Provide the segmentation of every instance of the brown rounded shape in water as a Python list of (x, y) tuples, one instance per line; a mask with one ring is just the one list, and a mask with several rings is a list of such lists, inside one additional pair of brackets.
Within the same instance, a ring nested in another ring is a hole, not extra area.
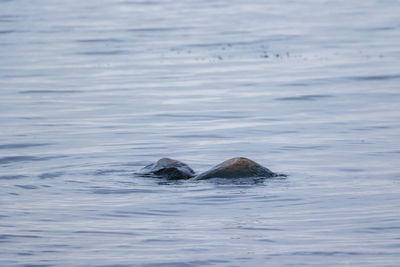
[(194, 171), (186, 164), (177, 160), (172, 159), (168, 158), (162, 158), (156, 162), (149, 165), (143, 168), (138, 174), (145, 176), (154, 176), (161, 177), (174, 180), (183, 179), (188, 179), (194, 177), (195, 175)]
[(238, 178), (259, 177), (263, 177), (265, 178), (279, 176), (268, 169), (253, 161), (247, 158), (241, 157), (237, 157), (225, 161), (217, 165), (211, 169), (198, 175), (194, 178), (201, 180), (203, 179), (218, 178)]

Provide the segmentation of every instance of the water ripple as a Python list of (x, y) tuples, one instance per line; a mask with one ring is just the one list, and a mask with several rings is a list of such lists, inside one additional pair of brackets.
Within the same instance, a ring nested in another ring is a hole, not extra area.
[(12, 144), (4, 144), (0, 145), (0, 149), (14, 149), (25, 148), (41, 146), (47, 146), (52, 144), (50, 143), (16, 143)]
[(0, 164), (6, 164), (22, 162), (40, 161), (44, 161), (57, 158), (61, 158), (64, 156), (53, 156), (45, 157), (27, 156), (8, 156), (10, 157), (6, 157), (0, 158)]
[(0, 175), (0, 180), (13, 180), (26, 178), (29, 176), (25, 175), (2, 175), (1, 177)]
[(276, 98), (276, 100), (287, 101), (314, 101), (323, 98), (330, 98), (334, 96), (332, 95), (325, 95), (319, 94), (321, 95), (302, 95), (298, 96), (286, 97)]

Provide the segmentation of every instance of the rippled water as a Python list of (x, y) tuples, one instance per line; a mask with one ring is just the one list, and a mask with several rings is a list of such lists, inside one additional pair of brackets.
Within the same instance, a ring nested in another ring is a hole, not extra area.
[[(72, 265), (95, 266), (117, 265), (138, 266), (271, 266), (332, 265), (395, 266), (400, 263), (400, 109), (400, 4), (396, 0), (340, 1), (226, 1), (112, 1), (50, 1), (2, 0), (0, 8), (0, 265), (68, 266)], [(189, 181), (172, 182), (135, 176), (135, 171), (164, 156), (183, 160), (199, 173), (233, 156), (246, 156), (277, 172), (286, 173), (289, 177), (255, 182), (243, 180)]]

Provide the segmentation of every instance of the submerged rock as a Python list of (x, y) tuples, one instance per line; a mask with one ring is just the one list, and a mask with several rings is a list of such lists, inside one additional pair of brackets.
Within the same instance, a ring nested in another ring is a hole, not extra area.
[(194, 177), (195, 173), (189, 166), (182, 162), (168, 158), (162, 158), (156, 162), (145, 167), (138, 173), (145, 176), (155, 176), (174, 180), (181, 179), (188, 179)]
[(217, 165), (211, 169), (196, 176), (196, 179), (203, 180), (201, 179), (220, 178), (239, 178), (262, 177), (266, 178), (271, 177), (275, 177), (279, 175), (275, 173), (255, 162), (247, 158), (241, 157), (237, 157), (225, 161)]

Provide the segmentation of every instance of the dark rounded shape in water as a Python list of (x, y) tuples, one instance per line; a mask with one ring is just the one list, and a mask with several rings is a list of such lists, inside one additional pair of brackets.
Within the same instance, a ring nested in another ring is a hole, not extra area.
[(196, 176), (195, 179), (201, 180), (205, 179), (216, 178), (242, 178), (261, 177), (266, 178), (280, 176), (275, 173), (255, 162), (247, 158), (241, 157), (237, 157), (225, 161), (217, 165), (211, 169)]
[(138, 173), (145, 176), (155, 176), (169, 179), (174, 180), (183, 179), (187, 179), (191, 178), (195, 176), (195, 172), (186, 164), (182, 162), (168, 158), (162, 158), (156, 162), (145, 167)]

